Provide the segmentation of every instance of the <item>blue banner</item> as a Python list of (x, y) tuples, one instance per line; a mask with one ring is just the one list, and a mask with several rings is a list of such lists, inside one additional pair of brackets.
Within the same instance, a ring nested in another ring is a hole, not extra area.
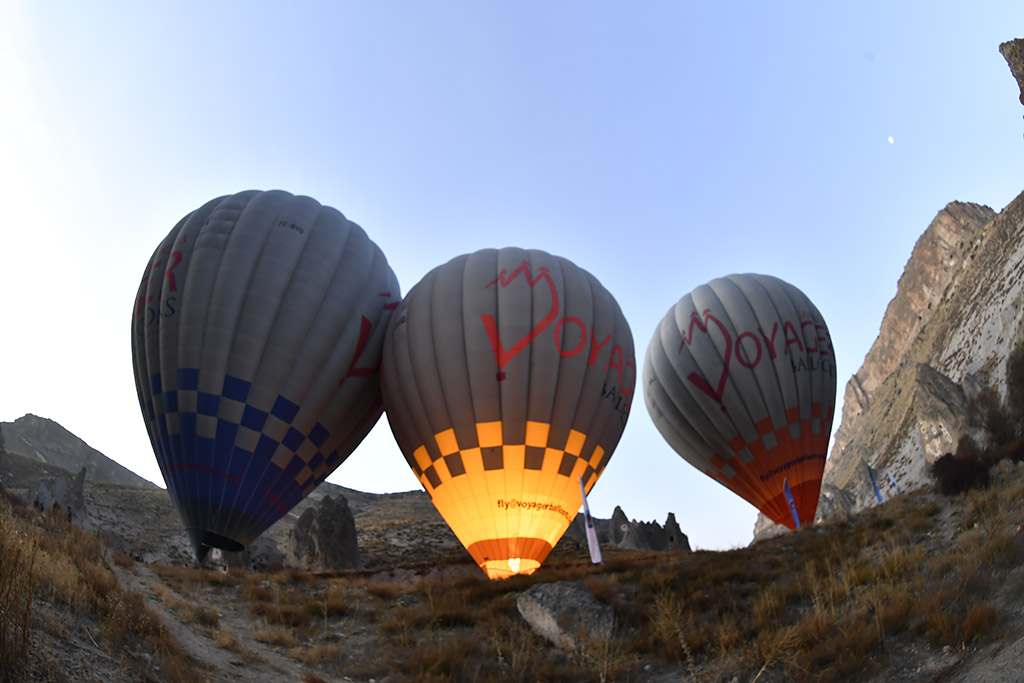
[(900, 495), (900, 491), (896, 481), (890, 469), (887, 473), (892, 484), (895, 490), (897, 495)]
[(787, 478), (784, 481), (784, 493), (797, 529), (801, 529), (801, 524), (795, 502)]
[(881, 494), (874, 477), (873, 472), (871, 467), (865, 463), (868, 473), (870, 479), (877, 499), (879, 503), (883, 502)]

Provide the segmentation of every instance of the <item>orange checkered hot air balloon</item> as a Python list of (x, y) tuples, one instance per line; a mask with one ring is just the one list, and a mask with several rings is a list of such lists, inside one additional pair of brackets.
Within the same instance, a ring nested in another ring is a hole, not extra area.
[(580, 480), (588, 492), (602, 473), (619, 440), (628, 417), (636, 373), (632, 335), (615, 299), (593, 276), (567, 260), (541, 251), (505, 247), (460, 256), (428, 273), (406, 296), (388, 324), (381, 367), (381, 386), (390, 427), (409, 464), (448, 524), (489, 578), (501, 578), (536, 570), (573, 520), (581, 504)]
[(687, 461), (755, 506), (773, 521), (791, 528), (814, 522), (835, 407), (836, 372), (834, 351), (827, 327), (819, 311), (799, 289), (771, 275), (743, 274), (716, 279), (684, 296), (662, 319), (648, 347), (643, 373), (645, 402), (656, 426), (668, 443)]

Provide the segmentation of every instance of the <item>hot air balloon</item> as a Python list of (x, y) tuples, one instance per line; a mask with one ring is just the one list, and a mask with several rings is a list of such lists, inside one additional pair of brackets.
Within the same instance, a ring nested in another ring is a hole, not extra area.
[(144, 419), (166, 486), (182, 517), (200, 562), (211, 547), (240, 551), (320, 483), (353, 451), (382, 414), (377, 370), (386, 323), (400, 298), (398, 282), (381, 251), (357, 224), (311, 198), (280, 191), (249, 191), (214, 199), (183, 218), (154, 251), (138, 291), (132, 322), (132, 348), (136, 383)]
[(381, 369), (381, 382), (388, 422), (409, 464), (449, 526), (490, 579), (536, 571), (581, 507), (580, 480), (588, 492), (602, 473), (622, 434), (629, 412), (636, 372), (631, 331), (614, 298), (593, 276), (567, 260), (541, 251), (506, 248), (459, 256), (430, 272), (408, 293), (388, 324)]
[(810, 300), (797, 288), (771, 275), (743, 274), (716, 279), (683, 297), (662, 319), (647, 349), (643, 374), (645, 403), (658, 431), (683, 458), (755, 506), (774, 522), (793, 528), (814, 520), (835, 407), (836, 371), (833, 346), (824, 319)]

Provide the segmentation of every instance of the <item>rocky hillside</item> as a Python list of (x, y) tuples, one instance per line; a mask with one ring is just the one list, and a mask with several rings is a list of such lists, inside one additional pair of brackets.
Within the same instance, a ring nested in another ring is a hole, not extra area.
[[(841, 420), (826, 467), (818, 519), (871, 506), (876, 500), (865, 466), (873, 468), (883, 495), (895, 494), (888, 472), (903, 491), (916, 489), (928, 481), (928, 468), (935, 459), (953, 450), (964, 432), (968, 400), (987, 384), (1004, 391), (1006, 358), (1015, 345), (1024, 340), (1024, 193), (997, 214), (988, 207), (954, 201), (941, 210), (917, 242), (884, 317), (879, 334), (862, 365), (846, 386)], [(1017, 40), (1000, 46), (1018, 83), (1024, 85), (1024, 41)], [(762, 516), (755, 527), (755, 537), (772, 533), (774, 526)]]
[(466, 565), (407, 566), (337, 572), (213, 570), (137, 561), (67, 522), (63, 515), (39, 511), (0, 488), (0, 588), (0, 650), (0, 681), (306, 681), (634, 681), (758, 681), (772, 683), (811, 681), (946, 681), (950, 683), (1018, 681), (1024, 634), (1024, 465), (1004, 461), (994, 469), (990, 487), (945, 497), (929, 486), (853, 516), (727, 552), (649, 552), (609, 548), (603, 565), (592, 565), (584, 553), (555, 555), (537, 573), (494, 583)]
[(76, 473), (84, 466), (90, 480), (135, 487), (158, 488), (152, 483), (110, 459), (52, 420), (28, 414), (12, 422), (0, 422), (0, 432), (3, 436), (3, 448), (12, 453), (23, 455), (40, 463)]
[[(98, 534), (108, 547), (142, 561), (185, 566), (193, 562), (192, 547), (169, 493), (113, 462), (52, 420), (29, 415), (0, 426), (5, 445), (0, 446), (0, 486), (46, 511), (59, 504), (80, 528)], [(209, 565), (273, 570), (288, 567), (317, 570), (359, 568), (378, 570), (400, 567), (463, 565), (473, 568), (470, 558), (423, 490), (373, 495), (324, 482), (242, 553), (211, 553)], [(670, 513), (665, 524), (630, 520), (618, 506), (612, 520), (596, 520), (601, 544), (634, 550), (690, 550), (688, 540)], [(583, 521), (577, 519), (555, 552), (586, 555)], [(326, 548), (342, 544), (343, 537), (355, 548), (345, 558), (335, 550), (310, 556), (310, 547)], [(293, 532), (304, 514), (307, 524), (301, 525), (306, 537), (292, 539)], [(334, 538), (309, 537), (311, 527), (315, 536), (331, 528)]]

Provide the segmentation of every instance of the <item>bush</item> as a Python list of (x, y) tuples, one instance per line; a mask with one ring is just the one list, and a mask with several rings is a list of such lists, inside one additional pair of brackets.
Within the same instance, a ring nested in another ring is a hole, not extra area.
[(988, 473), (992, 463), (987, 456), (979, 452), (976, 447), (968, 436), (964, 436), (960, 440), (955, 454), (948, 453), (937, 459), (931, 466), (931, 473), (936, 480), (942, 493), (949, 495), (954, 495), (975, 488), (988, 486), (990, 478)]
[(967, 424), (970, 428), (983, 432), (986, 438), (989, 446), (995, 447), (1013, 440), (1017, 437), (1018, 431), (1017, 421), (1007, 408), (994, 387), (985, 387), (969, 401), (967, 411)]
[(1017, 436), (1021, 436), (1024, 431), (1024, 424), (1020, 424), (1024, 417), (1024, 343), (1017, 345), (1008, 357), (1006, 367), (1007, 403), (1007, 412), (1016, 418), (1017, 424)]

